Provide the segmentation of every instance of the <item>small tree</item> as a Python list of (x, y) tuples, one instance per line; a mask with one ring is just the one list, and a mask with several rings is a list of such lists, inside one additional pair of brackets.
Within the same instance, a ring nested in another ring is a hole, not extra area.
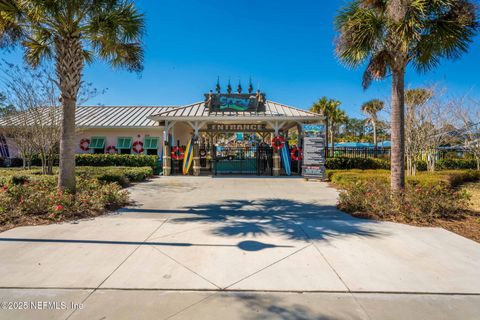
[(379, 120), (378, 119), (378, 114), (384, 107), (384, 102), (378, 99), (374, 99), (367, 102), (363, 104), (361, 108), (362, 112), (366, 114), (368, 117), (368, 122), (372, 125), (373, 131), (373, 142), (375, 146), (376, 149), (377, 145), (377, 125)]
[(454, 102), (455, 109), (455, 113), (459, 122), (460, 129), (458, 130), (458, 134), (462, 137), (463, 142), (467, 150), (471, 152), (475, 159), (476, 160), (477, 170), (480, 170), (480, 103), (476, 102), (468, 101), (465, 97)]
[(60, 121), (61, 113), (58, 104), (59, 93), (53, 78), (53, 72), (46, 68), (41, 68), (36, 71), (27, 67), (20, 67), (5, 61), (2, 65), (4, 90), (11, 107), (4, 112), (2, 129), (15, 145), (24, 161), (24, 166), (30, 167), (32, 156), (36, 155), (40, 158), (42, 165), (42, 173), (51, 175), (54, 158), (58, 155), (58, 149), (60, 137)]

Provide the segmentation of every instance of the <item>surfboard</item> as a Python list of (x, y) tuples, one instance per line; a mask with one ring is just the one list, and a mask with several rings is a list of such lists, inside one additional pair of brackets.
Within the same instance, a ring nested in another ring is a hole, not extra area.
[(193, 147), (192, 140), (190, 140), (187, 145), (186, 148), (183, 163), (183, 174), (186, 175), (187, 175), (189, 171), (193, 161)]
[(282, 148), (281, 151), (281, 157), (284, 169), (287, 175), (290, 176), (291, 174), (291, 163), (290, 152), (289, 147), (287, 141)]

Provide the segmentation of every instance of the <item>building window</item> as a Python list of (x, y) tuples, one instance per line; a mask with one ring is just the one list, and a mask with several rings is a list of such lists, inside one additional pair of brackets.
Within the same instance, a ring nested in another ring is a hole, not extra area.
[(95, 154), (104, 153), (105, 151), (105, 147), (106, 137), (92, 137), (91, 140), (91, 144), (90, 142), (89, 148), (92, 149), (93, 153)]
[(117, 145), (116, 147), (119, 153), (122, 154), (131, 154), (132, 143), (133, 139), (132, 137), (118, 137), (117, 141)]
[(147, 155), (157, 155), (158, 153), (158, 151), (159, 137), (145, 137), (144, 142), (144, 148)]

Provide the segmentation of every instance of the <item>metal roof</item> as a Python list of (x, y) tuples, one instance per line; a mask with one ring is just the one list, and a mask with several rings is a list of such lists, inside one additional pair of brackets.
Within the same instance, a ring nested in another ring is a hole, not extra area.
[[(80, 128), (145, 128), (157, 126), (159, 122), (149, 119), (149, 116), (157, 113), (175, 109), (179, 107), (165, 106), (76, 106), (76, 126)], [(23, 124), (32, 125), (37, 124), (48, 125), (53, 120), (60, 121), (60, 107), (41, 107), (43, 108), (32, 109), (7, 118), (0, 119), (0, 126), (19, 125)]]
[(76, 123), (77, 127), (97, 127), (101, 128), (120, 127), (127, 127), (138, 128), (159, 126), (156, 121), (150, 119), (149, 116), (162, 112), (176, 109), (179, 107), (167, 106), (79, 106), (76, 110)]
[[(316, 121), (321, 120), (321, 116), (318, 114), (295, 108), (267, 100), (265, 105), (266, 109), (265, 112), (252, 113), (250, 112), (217, 112), (209, 114), (204, 102), (201, 102), (185, 106), (81, 106), (77, 106), (76, 111), (76, 126), (80, 128), (145, 128), (158, 126), (160, 122), (170, 119), (179, 120), (245, 120), (262, 120), (266, 121), (273, 120), (291, 120)], [(0, 119), (0, 126), (17, 125), (24, 123), (32, 126), (34, 123), (46, 125), (54, 118), (58, 121), (60, 120), (59, 107), (45, 107), (27, 111), (16, 116)]]
[(157, 114), (151, 115), (150, 118), (158, 121), (171, 120), (267, 120), (310, 120), (315, 121), (322, 120), (322, 116), (319, 114), (288, 106), (267, 100), (265, 104), (265, 112), (215, 112), (209, 113), (204, 101), (182, 107), (175, 108), (170, 110), (163, 111)]

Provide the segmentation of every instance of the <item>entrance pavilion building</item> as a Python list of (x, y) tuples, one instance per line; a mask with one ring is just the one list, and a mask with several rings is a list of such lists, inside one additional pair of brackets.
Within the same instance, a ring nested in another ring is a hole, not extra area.
[[(76, 152), (80, 154), (91, 153), (151, 154), (161, 156), (164, 175), (181, 174), (179, 159), (189, 141), (193, 138), (193, 164), (189, 174), (199, 175), (202, 171), (214, 174), (226, 173), (245, 174), (263, 174), (280, 175), (283, 171), (278, 151), (271, 148), (272, 139), (277, 136), (281, 136), (288, 140), (290, 132), (300, 133), (302, 124), (320, 123), (323, 119), (321, 115), (281, 104), (265, 99), (265, 94), (258, 91), (254, 94), (250, 88), (249, 93), (232, 93), (230, 87), (226, 93), (220, 93), (217, 87), (217, 92), (205, 94), (204, 101), (184, 106), (78, 106), (76, 111), (77, 141)], [(16, 157), (15, 145), (7, 138), (7, 153), (2, 157)], [(302, 146), (299, 133), (296, 146)], [(298, 163), (297, 173), (301, 167)]]

